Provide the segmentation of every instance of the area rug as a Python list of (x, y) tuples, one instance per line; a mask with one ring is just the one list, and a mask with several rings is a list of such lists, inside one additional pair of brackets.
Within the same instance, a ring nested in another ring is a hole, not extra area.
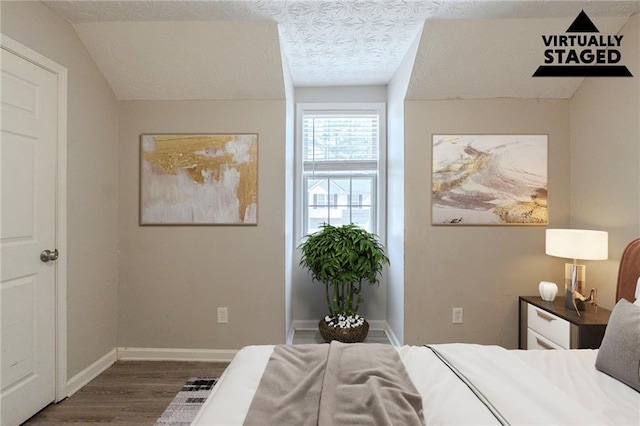
[(167, 425), (177, 426), (190, 425), (213, 388), (217, 381), (217, 378), (195, 377), (188, 380), (183, 387), (165, 410), (161, 417), (155, 423), (156, 426)]

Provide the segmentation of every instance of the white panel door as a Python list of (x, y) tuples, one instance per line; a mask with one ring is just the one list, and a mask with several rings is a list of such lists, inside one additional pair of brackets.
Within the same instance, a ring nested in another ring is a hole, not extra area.
[(7, 426), (19, 424), (55, 400), (56, 312), (56, 260), (41, 261), (41, 251), (55, 251), (56, 235), (57, 112), (57, 76), (52, 73), (2, 48), (1, 65), (1, 134), (0, 145), (1, 173), (0, 262), (1, 290), (0, 294), (1, 314), (1, 387), (0, 424)]

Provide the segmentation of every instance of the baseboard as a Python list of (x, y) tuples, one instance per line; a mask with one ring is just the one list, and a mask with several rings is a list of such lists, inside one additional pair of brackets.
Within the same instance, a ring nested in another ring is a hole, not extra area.
[(298, 330), (316, 330), (318, 327), (318, 320), (294, 320), (292, 323), (292, 329), (293, 331)]
[[(154, 348), (142, 348), (120, 347), (112, 350), (85, 369), (67, 381), (67, 397), (71, 396), (112, 365), (118, 360), (163, 361), (195, 361), (218, 362), (230, 362), (238, 351), (234, 350), (188, 349)], [(371, 330), (384, 330), (390, 341), (395, 346), (399, 346), (398, 339), (385, 321), (379, 320), (369, 321)], [(317, 330), (317, 320), (294, 320), (292, 326), (291, 339), (295, 330)]]
[(75, 393), (115, 363), (117, 359), (117, 350), (114, 348), (105, 355), (95, 362), (67, 381), (67, 397), (69, 397)]
[[(318, 327), (318, 320), (294, 320), (292, 324), (292, 330), (316, 330)], [(370, 328), (370, 330), (387, 330), (388, 326), (385, 320), (368, 320)]]
[(142, 348), (120, 347), (117, 350), (117, 360), (135, 360), (158, 361), (196, 361), (219, 362), (230, 362), (238, 351), (236, 350), (221, 350), (199, 349), (183, 349), (161, 348)]
[(400, 347), (401, 345), (399, 340), (393, 331), (391, 327), (387, 324), (384, 330), (387, 337), (392, 345), (392, 346), (396, 347)]
[(287, 332), (286, 339), (286, 344), (290, 345), (291, 343), (292, 345), (295, 333), (295, 328), (292, 323), (292, 325)]

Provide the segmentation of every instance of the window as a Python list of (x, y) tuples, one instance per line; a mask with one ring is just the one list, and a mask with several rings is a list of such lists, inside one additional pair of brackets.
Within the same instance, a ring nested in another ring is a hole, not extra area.
[(380, 217), (381, 207), (380, 202), (383, 198), (381, 194), (382, 170), (384, 146), (384, 105), (378, 104), (329, 106), (301, 104), (298, 109), (298, 139), (302, 194), (302, 234), (306, 235), (317, 231), (322, 223), (328, 223), (335, 226), (350, 223), (354, 223), (369, 231), (379, 233), (378, 221)]

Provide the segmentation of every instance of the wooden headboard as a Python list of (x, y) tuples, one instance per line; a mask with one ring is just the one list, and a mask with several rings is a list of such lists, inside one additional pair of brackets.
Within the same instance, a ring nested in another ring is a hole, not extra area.
[(640, 276), (640, 237), (630, 243), (625, 249), (622, 255), (619, 267), (616, 295), (616, 302), (623, 298), (624, 298), (631, 302), (635, 302), (635, 293), (637, 281)]

